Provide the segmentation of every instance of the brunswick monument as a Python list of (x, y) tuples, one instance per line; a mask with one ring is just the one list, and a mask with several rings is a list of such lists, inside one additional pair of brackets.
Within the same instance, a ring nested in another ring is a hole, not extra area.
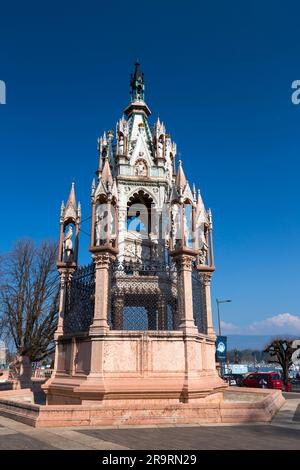
[[(237, 399), (224, 400), (224, 396), (229, 393), (228, 387), (217, 372), (215, 360), (215, 334), (213, 326), (211, 300), (211, 280), (215, 269), (214, 262), (212, 213), (205, 208), (200, 191), (188, 183), (180, 160), (176, 163), (176, 146), (159, 118), (152, 127), (149, 123), (150, 110), (145, 100), (144, 77), (137, 62), (130, 81), (130, 101), (116, 127), (115, 132), (108, 130), (98, 141), (98, 163), (91, 190), (91, 223), (90, 242), (91, 264), (82, 267), (78, 266), (78, 257), (81, 219), (81, 205), (76, 202), (74, 182), (66, 204), (61, 204), (59, 248), (57, 266), (60, 276), (60, 294), (59, 317), (55, 338), (56, 346), (54, 370), (50, 379), (42, 386), (46, 396), (46, 405), (27, 405), (17, 411), (19, 417), (23, 413), (27, 421), (39, 426), (56, 425), (184, 424), (210, 422), (269, 421), (284, 399), (280, 391), (262, 390), (235, 392)], [(11, 412), (12, 405), (3, 404), (7, 413)], [(247, 401), (250, 392), (259, 398)]]
[(140, 66), (137, 62), (130, 83), (131, 100), (117, 124), (115, 134), (110, 129), (98, 141), (99, 160), (91, 195), (91, 236), (89, 249), (92, 255), (92, 264), (79, 268), (77, 264), (81, 215), (81, 207), (76, 202), (73, 183), (67, 203), (61, 206), (58, 268), (61, 278), (60, 317), (56, 334), (57, 342), (55, 372), (45, 389), (48, 404), (75, 404), (98, 403), (102, 406), (121, 406), (134, 418), (138, 406), (148, 409), (153, 405), (158, 415), (165, 413), (165, 407), (171, 404), (174, 414), (180, 416), (184, 413), (182, 404), (218, 400), (226, 386), (216, 371), (215, 358), (215, 336), (212, 319), (210, 284), (214, 268), (211, 210), (206, 210), (199, 190), (191, 187), (186, 179), (181, 161), (176, 164), (176, 145), (158, 118), (152, 128), (149, 123), (150, 110), (144, 98), (144, 76), (140, 71)]

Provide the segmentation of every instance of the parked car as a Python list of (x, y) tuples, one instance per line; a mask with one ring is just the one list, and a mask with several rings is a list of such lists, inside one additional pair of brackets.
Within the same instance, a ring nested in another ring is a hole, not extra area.
[(263, 388), (276, 389), (283, 390), (283, 382), (278, 372), (273, 371), (271, 372), (261, 372), (251, 373), (246, 376), (242, 382), (242, 386), (246, 387)]

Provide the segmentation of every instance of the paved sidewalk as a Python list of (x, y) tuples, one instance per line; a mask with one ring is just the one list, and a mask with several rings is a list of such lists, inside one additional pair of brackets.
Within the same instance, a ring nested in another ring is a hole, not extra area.
[(0, 416), (0, 450), (22, 449), (39, 450), (114, 450), (127, 449), (127, 447), (123, 446), (100, 439), (83, 435), (77, 432), (73, 431), (73, 428), (34, 428), (10, 419)]
[(119, 427), (103, 428), (99, 427), (55, 428), (34, 428), (4, 417), (0, 416), (0, 450), (30, 449), (47, 450), (61, 449), (66, 450), (119, 450), (138, 449), (147, 450), (174, 449), (178, 450), (213, 449), (261, 449), (300, 450), (300, 398), (294, 398), (293, 394), (289, 394), (284, 405), (271, 424), (220, 425), (186, 426), (180, 426), (166, 427), (162, 426), (150, 427)]
[(300, 430), (300, 400), (298, 399), (288, 398), (282, 407), (280, 411), (274, 418), (271, 424), (273, 426), (279, 427), (283, 427), (287, 428), (291, 430)]

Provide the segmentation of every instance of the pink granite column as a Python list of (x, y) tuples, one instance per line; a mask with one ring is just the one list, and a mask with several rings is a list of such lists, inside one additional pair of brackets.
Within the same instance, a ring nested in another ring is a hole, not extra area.
[(95, 301), (93, 322), (90, 327), (90, 335), (104, 334), (109, 329), (108, 320), (109, 298), (110, 276), (110, 268), (111, 264), (115, 259), (115, 255), (107, 251), (102, 251), (93, 253), (93, 258), (95, 266)]
[(94, 315), (93, 322), (90, 327), (89, 331), (90, 341), (90, 370), (85, 382), (78, 387), (75, 391), (81, 398), (81, 403), (85, 403), (86, 399), (90, 404), (94, 398), (97, 402), (105, 390), (104, 377), (103, 372), (105, 335), (109, 329), (108, 320), (109, 305), (110, 273), (111, 264), (115, 259), (115, 255), (108, 250), (99, 250), (93, 252), (93, 258), (95, 266), (95, 296)]
[(197, 332), (197, 328), (194, 321), (193, 312), (192, 285), (192, 264), (194, 257), (193, 255), (184, 254), (180, 254), (174, 257), (177, 266), (178, 298), (178, 303), (180, 318), (180, 323), (179, 328), (187, 332), (193, 333)]
[(59, 336), (63, 334), (63, 328), (64, 314), (65, 308), (66, 294), (67, 284), (71, 279), (74, 270), (73, 269), (70, 273), (70, 268), (61, 268), (59, 269), (60, 277), (60, 293), (59, 304), (58, 319), (57, 328), (55, 334), (56, 339)]
[(55, 345), (56, 343), (55, 351), (53, 376), (57, 370), (59, 352), (58, 354), (58, 341), (59, 337), (63, 335), (64, 315), (65, 311), (65, 307), (68, 283), (70, 283), (75, 269), (74, 267), (70, 268), (59, 268), (60, 278), (60, 295), (59, 302), (58, 321), (56, 330), (54, 335)]

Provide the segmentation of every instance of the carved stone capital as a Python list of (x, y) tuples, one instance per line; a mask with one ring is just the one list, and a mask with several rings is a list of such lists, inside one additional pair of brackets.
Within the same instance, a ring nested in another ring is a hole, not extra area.
[(60, 279), (61, 287), (64, 288), (67, 283), (71, 281), (75, 268), (68, 268), (70, 269), (63, 268), (59, 268), (58, 270), (60, 274)]
[(201, 274), (200, 272), (200, 277), (201, 281), (204, 286), (208, 286), (210, 285), (213, 273), (211, 272), (202, 272)]
[(95, 269), (109, 269), (109, 268), (111, 264), (115, 259), (115, 256), (108, 252), (101, 252), (103, 253), (99, 253), (93, 254), (93, 260), (95, 265)]
[(188, 255), (179, 255), (181, 256), (177, 256), (174, 260), (177, 266), (177, 269), (180, 271), (184, 270), (185, 271), (191, 271), (192, 269), (193, 262), (194, 258), (192, 256)]

